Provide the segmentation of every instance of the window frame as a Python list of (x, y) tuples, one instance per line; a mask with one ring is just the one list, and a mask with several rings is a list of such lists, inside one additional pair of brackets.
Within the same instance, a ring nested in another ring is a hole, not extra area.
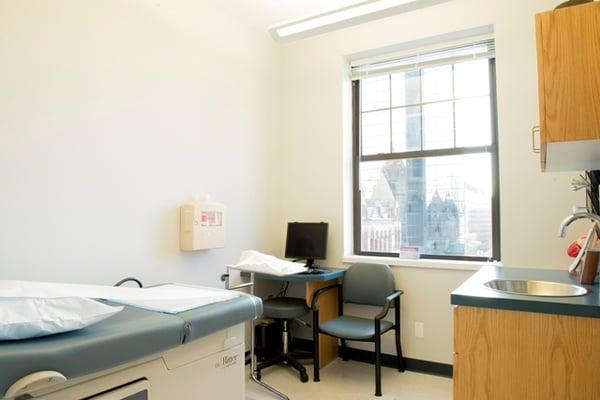
[(492, 140), (491, 145), (442, 149), (413, 151), (397, 153), (387, 153), (362, 156), (361, 151), (361, 114), (360, 79), (352, 81), (352, 120), (353, 172), (353, 246), (355, 255), (387, 257), (399, 257), (399, 253), (392, 253), (363, 251), (361, 247), (362, 239), (362, 227), (360, 177), (360, 162), (409, 159), (482, 153), (490, 153), (492, 166), (492, 197), (491, 201), (492, 225), (492, 256), (488, 257), (421, 254), (419, 259), (471, 261), (501, 261), (501, 227), (500, 214), (498, 138), (497, 98), (496, 77), (496, 68), (495, 57), (488, 58), (489, 68), (491, 127)]

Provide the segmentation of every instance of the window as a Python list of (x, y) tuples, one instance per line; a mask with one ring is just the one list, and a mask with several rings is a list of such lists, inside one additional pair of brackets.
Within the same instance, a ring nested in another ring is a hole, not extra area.
[(403, 250), (418, 248), (421, 258), (473, 260), (500, 259), (499, 231), (498, 161), (495, 83), (495, 60), (493, 54), (493, 41), (486, 41), (400, 59), (353, 67), (354, 167), (354, 193), (355, 254), (397, 256)]

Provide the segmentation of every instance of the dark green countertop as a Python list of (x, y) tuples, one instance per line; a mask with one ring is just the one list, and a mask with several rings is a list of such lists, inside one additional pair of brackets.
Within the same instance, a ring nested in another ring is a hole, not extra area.
[[(577, 277), (572, 276), (565, 270), (529, 269), (502, 267), (484, 266), (458, 288), (451, 293), (451, 304), (456, 305), (491, 308), (520, 311), (588, 317), (600, 318), (600, 294), (599, 285), (580, 285)], [(540, 280), (575, 284), (585, 287), (590, 291), (587, 295), (578, 297), (541, 297), (506, 294), (487, 288), (482, 284), (493, 279), (519, 279)]]

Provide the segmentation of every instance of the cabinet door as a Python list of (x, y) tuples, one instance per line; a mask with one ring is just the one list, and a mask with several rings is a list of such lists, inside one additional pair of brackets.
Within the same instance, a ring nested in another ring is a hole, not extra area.
[(519, 399), (562, 400), (568, 399), (589, 400), (600, 400), (600, 384), (598, 378), (600, 366), (600, 318), (588, 318), (459, 306), (455, 312), (454, 400), (515, 400)]
[(546, 147), (548, 143), (600, 139), (600, 61), (600, 3), (596, 2), (538, 14), (536, 20), (540, 115), (542, 150), (542, 164), (545, 164)]

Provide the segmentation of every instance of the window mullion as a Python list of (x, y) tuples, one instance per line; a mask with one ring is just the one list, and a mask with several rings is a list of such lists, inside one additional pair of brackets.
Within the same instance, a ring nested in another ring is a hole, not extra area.
[(452, 98), (453, 118), (452, 116), (453, 124), (453, 143), (455, 149), (457, 145), (456, 123), (456, 102), (455, 81), (455, 64), (452, 64)]
[(419, 70), (419, 115), (420, 121), (419, 125), (420, 135), (420, 140), (421, 144), (420, 148), (421, 152), (424, 148), (424, 141), (423, 136), (424, 138), (423, 129), (423, 83), (422, 70)]
[(463, 147), (415, 151), (411, 151), (396, 153), (385, 153), (370, 155), (360, 155), (360, 161), (363, 162), (390, 160), (401, 160), (408, 159), (427, 158), (462, 155), (486, 153), (493, 153), (497, 150), (495, 145), (487, 145), (485, 146)]
[(389, 121), (390, 125), (389, 129), (390, 137), (389, 142), (390, 140), (390, 153), (394, 152), (393, 151), (393, 141), (392, 136), (393, 138), (392, 117), (392, 76), (390, 73), (388, 81), (389, 85)]

